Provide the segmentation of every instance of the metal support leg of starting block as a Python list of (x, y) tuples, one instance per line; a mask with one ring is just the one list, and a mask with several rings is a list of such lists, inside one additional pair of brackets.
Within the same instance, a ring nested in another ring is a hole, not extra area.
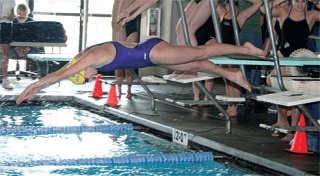
[(226, 121), (226, 133), (231, 133), (231, 121), (229, 116), (227, 112), (219, 105), (215, 99), (216, 98), (213, 98), (206, 88), (205, 88), (201, 82), (195, 81), (197, 82), (193, 82), (198, 86), (199, 89), (205, 93), (205, 94), (210, 100), (213, 104), (219, 111), (223, 113)]
[(138, 76), (134, 71), (135, 70), (129, 69), (129, 71), (134, 78), (135, 79), (137, 80), (146, 92), (150, 95), (152, 103), (151, 101), (151, 110), (154, 111), (155, 109), (155, 99), (153, 94), (150, 90), (145, 84)]
[[(199, 89), (205, 93), (214, 104), (217, 109), (223, 113), (226, 119), (227, 129), (227, 133), (230, 133), (231, 125), (230, 118), (226, 112), (216, 101), (210, 94), (206, 89), (200, 82), (196, 81), (195, 83), (199, 88)], [(187, 45), (191, 46), (190, 37), (189, 39), (189, 34), (187, 26), (186, 19), (184, 12), (184, 11), (181, 0), (178, 0), (177, 2), (179, 13), (179, 15), (181, 19), (184, 36), (184, 38), (186, 42)], [(216, 11), (216, 8), (213, 0), (210, 0), (210, 5), (211, 13), (213, 18), (213, 22), (214, 24), (218, 24), (218, 19)], [(215, 31), (218, 42), (221, 42), (221, 34), (219, 30), (219, 25), (214, 25), (215, 27)]]

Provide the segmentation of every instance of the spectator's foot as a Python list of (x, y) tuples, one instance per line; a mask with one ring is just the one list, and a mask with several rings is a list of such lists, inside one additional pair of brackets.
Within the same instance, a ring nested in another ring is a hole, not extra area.
[[(237, 117), (237, 109), (235, 108), (229, 108), (231, 109), (227, 109), (226, 111), (230, 118)], [(222, 117), (225, 115), (223, 113), (219, 113), (219, 116)]]
[(292, 140), (294, 137), (294, 133), (290, 133), (288, 134), (280, 140), (284, 141), (288, 141), (288, 142)]
[(121, 89), (118, 89), (118, 98), (121, 99), (122, 94)]
[(2, 82), (2, 87), (6, 89), (9, 89), (10, 90), (14, 88), (13, 86), (8, 79), (3, 79)]
[(131, 91), (128, 91), (126, 97), (128, 99), (132, 99), (132, 95)]
[(237, 115), (237, 109), (230, 109), (232, 110), (227, 110), (228, 115), (231, 117), (236, 117)]
[[(229, 115), (230, 118), (235, 119), (237, 118), (237, 114), (232, 116)], [(220, 118), (224, 117), (224, 114), (223, 113), (219, 113), (219, 117), (222, 117)]]
[(280, 136), (279, 132), (276, 131), (272, 133), (271, 136), (275, 137), (279, 137)]

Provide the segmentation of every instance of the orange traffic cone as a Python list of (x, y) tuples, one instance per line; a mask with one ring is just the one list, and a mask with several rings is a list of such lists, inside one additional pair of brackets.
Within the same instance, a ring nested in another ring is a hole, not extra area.
[[(290, 149), (284, 149), (287, 151), (298, 154), (313, 154), (313, 152), (309, 152), (308, 150), (307, 141), (307, 136), (306, 131), (296, 131), (294, 137), (293, 142)], [(302, 126), (300, 127), (306, 126), (305, 117), (303, 113), (301, 113), (300, 119), (298, 123), (298, 126)]]
[(118, 106), (118, 99), (116, 91), (116, 86), (115, 84), (111, 84), (110, 91), (108, 93), (107, 101), (107, 105), (110, 106), (114, 107)]
[(102, 86), (101, 79), (102, 75), (101, 74), (97, 74), (95, 82), (94, 88), (92, 92), (92, 97), (95, 98), (101, 98), (103, 95)]

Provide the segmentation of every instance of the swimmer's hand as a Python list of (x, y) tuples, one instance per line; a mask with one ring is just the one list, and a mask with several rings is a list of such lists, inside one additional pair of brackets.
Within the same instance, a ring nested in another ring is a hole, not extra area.
[(30, 102), (29, 101), (34, 98), (34, 96), (42, 89), (39, 87), (35, 86), (35, 83), (34, 83), (30, 85), (21, 93), (16, 101), (17, 106), (18, 105), (24, 101)]
[(119, 14), (117, 18), (117, 24), (122, 23), (123, 23), (122, 26), (123, 26), (130, 21), (131, 21), (129, 18), (130, 14), (129, 14), (125, 12), (124, 12), (120, 14)]

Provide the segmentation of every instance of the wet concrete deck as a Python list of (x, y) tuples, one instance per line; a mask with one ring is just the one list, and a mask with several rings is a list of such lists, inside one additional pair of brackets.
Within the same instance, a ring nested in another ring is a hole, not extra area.
[[(52, 100), (76, 101), (95, 108), (118, 115), (122, 118), (164, 133), (170, 136), (174, 129), (188, 133), (189, 142), (201, 145), (214, 150), (220, 153), (253, 163), (277, 172), (284, 175), (319, 175), (319, 155), (300, 155), (289, 153), (283, 149), (291, 147), (288, 142), (281, 141), (279, 137), (272, 137), (271, 132), (259, 127), (260, 123), (271, 125), (276, 122), (276, 114), (271, 114), (266, 111), (270, 104), (257, 102), (253, 102), (240, 105), (240, 111), (238, 117), (232, 118), (231, 133), (226, 134), (226, 121), (222, 118), (218, 116), (219, 112), (214, 106), (202, 107), (181, 107), (165, 101), (166, 98), (181, 100), (186, 99), (192, 100), (193, 94), (190, 84), (184, 84), (169, 82), (167, 84), (147, 85), (153, 93), (156, 99), (156, 111), (151, 111), (151, 101), (147, 93), (138, 85), (134, 85), (132, 91), (134, 95), (131, 100), (126, 99), (124, 94), (119, 102), (119, 107), (115, 108), (105, 107), (106, 98), (94, 99), (90, 96), (93, 89), (94, 83), (90, 83), (82, 86), (74, 86), (68, 81), (63, 81), (59, 84), (55, 84), (41, 91), (34, 101), (39, 100), (39, 101), (51, 99)], [(14, 101), (22, 90), (33, 81), (27, 78), (17, 81), (13, 78), (10, 78), (15, 86), (15, 90), (6, 90), (1, 87), (0, 90), (2, 96), (0, 101)], [(218, 94), (225, 94), (224, 85), (222, 79), (217, 79), (215, 82), (213, 93)], [(111, 86), (103, 84), (103, 91), (108, 92)], [(123, 92), (126, 92), (126, 86), (123, 86)]]

